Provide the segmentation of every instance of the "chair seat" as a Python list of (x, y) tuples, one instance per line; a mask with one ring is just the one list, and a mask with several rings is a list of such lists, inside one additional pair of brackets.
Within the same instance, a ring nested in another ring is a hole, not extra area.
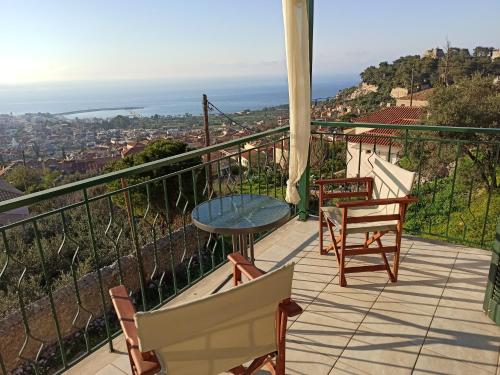
[[(397, 220), (389, 220), (385, 221), (360, 223), (347, 223), (346, 234), (361, 233), (381, 231), (395, 231), (397, 227)], [(384, 206), (366, 206), (355, 208), (353, 207), (348, 209), (348, 217), (362, 217), (387, 214)], [(331, 206), (323, 206), (321, 210), (326, 219), (330, 221), (340, 229), (342, 225), (342, 209)]]

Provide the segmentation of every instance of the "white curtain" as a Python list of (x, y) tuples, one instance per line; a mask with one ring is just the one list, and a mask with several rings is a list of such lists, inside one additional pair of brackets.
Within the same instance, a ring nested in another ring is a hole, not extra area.
[(308, 8), (306, 0), (282, 0), (285, 35), (287, 65), (288, 75), (289, 103), (290, 131), (289, 178), (287, 182), (286, 201), (290, 203), (296, 204), (301, 200), (297, 190), (297, 184), (307, 165), (310, 133), (310, 77)]

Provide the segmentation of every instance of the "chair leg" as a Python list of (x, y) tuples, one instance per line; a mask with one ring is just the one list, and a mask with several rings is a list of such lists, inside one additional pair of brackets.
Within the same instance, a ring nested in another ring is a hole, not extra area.
[(131, 354), (131, 347), (128, 341), (126, 341), (127, 350), (128, 358), (129, 356), (129, 361), (131, 369), (131, 371), (132, 375), (136, 375), (137, 373)]
[(396, 241), (395, 246), (396, 244), (396, 251), (394, 255), (393, 268), (394, 282), (398, 281), (397, 280), (399, 267), (400, 253), (400, 251), (402, 235), (402, 229), (401, 227), (397, 229), (396, 236)]
[(338, 243), (334, 233), (333, 225), (334, 225), (330, 220), (326, 219), (325, 218), (326, 223), (330, 236), (332, 242), (332, 246), (331, 244), (327, 249), (324, 250), (325, 255), (327, 253), (333, 248), (336, 254), (337, 258), (338, 261), (339, 259), (339, 254), (338, 247)]
[[(380, 253), (381, 256), (385, 266), (386, 270), (391, 281), (392, 282), (396, 282), (396, 278), (394, 276), (393, 272), (392, 272), (388, 261), (385, 253)], [(379, 247), (381, 248), (383, 247), (382, 242), (380, 238), (377, 238), (376, 241)]]
[(346, 239), (346, 234), (341, 229), (341, 241), (340, 252), (339, 273), (339, 283), (341, 287), (343, 287), (347, 286), (347, 284), (345, 276), (345, 261)]
[(285, 375), (285, 352), (286, 348), (285, 344), (287, 324), (287, 315), (282, 312), (278, 312), (279, 317), (277, 327), (278, 349), (277, 354), (275, 359), (274, 374), (279, 375)]
[(319, 243), (320, 253), (321, 255), (325, 255), (326, 253), (323, 247), (323, 222), (324, 224), (323, 214), (320, 209), (319, 216)]

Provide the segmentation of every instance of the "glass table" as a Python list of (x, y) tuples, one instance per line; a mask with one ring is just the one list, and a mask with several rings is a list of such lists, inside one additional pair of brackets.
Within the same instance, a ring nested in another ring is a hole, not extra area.
[(245, 194), (239, 194), (215, 198), (200, 204), (193, 209), (192, 214), (192, 219), (195, 226), (205, 231), (218, 234), (232, 236), (233, 247), (233, 251), (238, 251), (253, 263), (255, 259), (254, 255), (253, 240), (253, 234), (263, 232), (276, 228), (287, 222), (290, 216), (290, 208), (288, 204), (275, 198), (261, 195)]

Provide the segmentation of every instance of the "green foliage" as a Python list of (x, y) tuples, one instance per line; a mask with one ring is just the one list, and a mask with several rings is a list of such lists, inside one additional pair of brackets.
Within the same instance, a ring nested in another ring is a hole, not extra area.
[(500, 75), (500, 62), (498, 58), (492, 61), (488, 54), (491, 48), (479, 47), (475, 48), (472, 57), (466, 49), (453, 48), (449, 48), (445, 56), (436, 59), (429, 57), (420, 58), (418, 55), (412, 55), (401, 57), (392, 63), (385, 62), (381, 62), (378, 67), (372, 66), (365, 69), (361, 74), (363, 81), (369, 84), (377, 85), (380, 93), (387, 95), (393, 87), (400, 87), (411, 88), (411, 78), (413, 70), (413, 84), (414, 90), (419, 90), (430, 85), (434, 87), (440, 83), (453, 83), (479, 73), (483, 75)]
[(357, 115), (355, 113), (351, 112), (346, 114), (345, 114), (338, 117), (338, 121), (345, 122), (350, 122), (352, 119), (357, 117)]
[[(65, 232), (61, 215), (55, 213), (37, 221), (37, 226), (47, 273), (47, 280), (43, 274), (41, 267), (42, 262), (35, 235), (35, 227), (31, 224), (26, 224), (6, 231), (9, 247), (9, 261), (0, 281), (0, 317), (12, 309), (19, 307), (18, 296), (22, 297), (25, 305), (44, 296), (49, 282), (55, 288), (72, 283), (72, 271), (77, 279), (93, 270), (96, 265), (91, 245), (89, 229), (86, 212), (83, 206), (73, 208), (65, 210), (64, 215), (66, 225)], [(125, 255), (132, 250), (130, 232), (127, 223), (126, 213), (117, 207), (113, 208), (115, 222), (106, 233), (109, 221), (110, 211), (104, 199), (90, 204), (91, 215), (96, 241), (96, 249), (100, 267), (111, 264), (119, 256), (113, 242), (117, 243), (119, 249), (125, 249), (121, 255)], [(4, 242), (0, 242), (0, 264), (7, 264), (7, 254)], [(53, 209), (58, 202), (54, 202), (41, 210), (46, 213), (49, 207)], [(69, 197), (65, 204), (71, 203), (74, 197)], [(124, 228), (122, 234), (118, 236), (120, 228)], [(17, 287), (18, 280), (22, 280), (19, 284), (19, 291)]]
[[(197, 168), (164, 179), (165, 183), (165, 189), (161, 180), (131, 188), (130, 193), (135, 215), (143, 216), (147, 207), (149, 207), (153, 214), (158, 213), (166, 219), (166, 200), (168, 204), (168, 208), (173, 215), (175, 211), (179, 212), (194, 205), (195, 201), (201, 201), (205, 184), (205, 169)], [(158, 140), (146, 147), (143, 151), (114, 162), (108, 166), (107, 171), (116, 171), (170, 157), (190, 151), (186, 143), (175, 140)], [(202, 162), (200, 157), (190, 159), (127, 178), (127, 185), (132, 186), (146, 182), (150, 180), (166, 176), (198, 165)], [(122, 182), (117, 180), (108, 184), (108, 191), (116, 191), (122, 187)], [(126, 205), (123, 194), (118, 194), (112, 199), (124, 209)]]
[[(271, 196), (283, 200), (285, 199), (286, 189), (285, 189), (288, 176), (286, 172), (279, 169), (275, 170), (270, 167), (263, 167), (260, 171), (254, 168), (250, 170), (243, 182), (241, 191), (245, 194), (258, 194)], [(240, 182), (237, 177), (236, 183), (232, 189), (234, 193), (239, 193), (240, 191), (238, 183)]]
[[(500, 191), (496, 189), (488, 190), (479, 177), (479, 172), (470, 158), (466, 157), (461, 157), (458, 162), (458, 167), (454, 180), (452, 172), (445, 177), (435, 177), (415, 186), (412, 194), (419, 198), (419, 202), (411, 206), (406, 218), (405, 229), (411, 233), (421, 235), (442, 238), (448, 238), (456, 242), (480, 246), (483, 236), (483, 225), (485, 225), (483, 246), (488, 247), (494, 237), (496, 216), (500, 215)], [(408, 157), (403, 159), (401, 165), (414, 171), (415, 162)]]
[(389, 103), (394, 104), (394, 100), (388, 93), (383, 91), (377, 92), (371, 92), (365, 95), (360, 96), (350, 101), (349, 105), (352, 105), (360, 110), (360, 114), (368, 113), (379, 110), (381, 108), (381, 104)]
[(44, 170), (26, 167), (19, 165), (10, 170), (5, 179), (18, 189), (27, 193), (31, 193), (47, 189), (55, 186), (56, 180), (59, 177), (60, 173), (56, 171)]
[(454, 85), (447, 87), (443, 86), (436, 88), (429, 100), (429, 106), (430, 112), (429, 123), (434, 124), (455, 126), (496, 128), (500, 126), (500, 86), (493, 83), (493, 77), (476, 74), (470, 78), (462, 79)]
[(336, 173), (345, 169), (346, 159), (346, 143), (341, 141), (329, 142), (321, 142), (317, 139), (315, 142), (311, 142), (310, 150), (311, 158), (310, 156), (311, 174), (314, 178), (326, 177), (325, 176), (331, 177)]
[[(48, 277), (44, 276), (40, 267), (42, 261), (36, 241), (34, 225), (30, 224), (16, 227), (7, 231), (10, 259), (0, 281), (0, 316), (19, 306), (17, 283), (22, 278), (20, 285), (23, 300), (25, 304), (43, 297), (50, 282), (54, 288), (73, 283), (73, 275), (78, 278), (99, 267), (111, 264), (117, 259), (133, 251), (131, 232), (122, 193), (117, 193), (113, 198), (113, 204), (106, 198), (102, 198), (89, 204), (90, 213), (96, 246), (97, 259), (94, 255), (86, 209), (81, 205), (64, 211), (64, 227), (62, 215), (58, 211), (36, 222)], [(194, 190), (198, 188), (198, 198), (201, 199), (201, 190), (205, 183), (204, 176), (196, 175), (197, 185), (193, 184), (192, 171), (181, 173), (180, 181), (178, 176), (167, 179), (168, 197), (169, 207), (174, 208), (180, 194), (179, 209), (184, 209), (185, 205), (191, 206), (194, 202)], [(188, 151), (187, 145), (181, 142), (165, 141), (158, 141), (148, 147), (141, 153), (124, 159), (110, 167), (110, 169), (132, 166), (175, 155)], [(153, 235), (151, 223), (157, 212), (165, 213), (165, 204), (163, 198), (163, 186), (161, 182), (150, 183), (150, 215), (138, 221), (138, 234), (140, 246), (150, 243)], [(198, 158), (185, 161), (128, 179), (130, 185), (146, 181), (197, 165), (202, 161)], [(55, 208), (81, 203), (82, 198), (81, 193), (72, 193), (40, 203), (30, 208), (31, 213), (49, 212)], [(136, 217), (143, 216), (148, 202), (144, 186), (132, 189), (132, 199), (136, 209), (134, 211)], [(49, 173), (44, 175), (28, 169), (28, 177), (32, 179), (29, 186), (39, 187), (51, 183), (53, 175)], [(108, 185), (89, 189), (89, 196), (94, 197), (121, 187), (120, 181)], [(20, 184), (25, 182), (26, 170), (22, 167), (10, 175)], [(157, 222), (154, 228), (157, 236), (165, 236), (166, 222)], [(7, 254), (5, 244), (0, 240), (0, 264), (7, 264)], [(179, 224), (176, 210), (172, 208), (170, 219), (171, 226), (174, 230)], [(179, 189), (179, 182), (183, 188), (181, 193)]]
[[(429, 124), (468, 127), (500, 128), (500, 85), (493, 83), (493, 77), (489, 76), (484, 77), (476, 74), (470, 78), (464, 79), (451, 86), (437, 88), (429, 100), (430, 115), (428, 119)], [(485, 183), (493, 188), (498, 187), (495, 167), (498, 163), (498, 137), (490, 135), (479, 135), (472, 132), (464, 138), (473, 141), (490, 142), (477, 151), (477, 146), (471, 144), (470, 146), (464, 145), (464, 151), (473, 161), (475, 165), (481, 172), (481, 177)], [(448, 137), (455, 137), (451, 133)], [(463, 139), (465, 135), (460, 135)]]

